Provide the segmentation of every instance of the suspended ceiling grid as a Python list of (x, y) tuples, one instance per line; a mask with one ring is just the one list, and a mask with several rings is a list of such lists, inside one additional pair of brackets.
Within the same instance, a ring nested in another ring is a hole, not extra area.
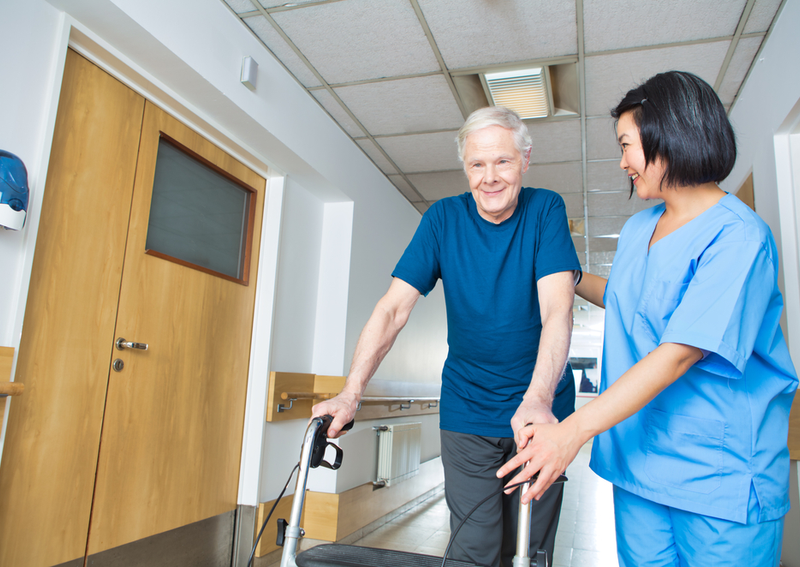
[(732, 105), (781, 6), (782, 0), (503, 0), (299, 0), (290, 3), (266, 0), (222, 0), (250, 31), (257, 36), (421, 213), (437, 200), (469, 190), (456, 153), (454, 136), (468, 114), (486, 103), (482, 90), (474, 85), (478, 73), (532, 65), (576, 64), (575, 115), (526, 121), (533, 139), (531, 165), (523, 185), (554, 189), (564, 198), (580, 260), (588, 271), (607, 277), (622, 224), (634, 213), (656, 203), (629, 197), (629, 181), (618, 165), (619, 151), (608, 112), (630, 88), (656, 73), (676, 69), (693, 72), (714, 86), (726, 107)]

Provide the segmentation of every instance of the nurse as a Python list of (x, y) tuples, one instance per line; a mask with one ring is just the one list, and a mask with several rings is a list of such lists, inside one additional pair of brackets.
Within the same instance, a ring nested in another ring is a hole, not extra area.
[(541, 471), (522, 501), (538, 498), (575, 457), (581, 446), (595, 435), (590, 468), (613, 484), (618, 552), (621, 566), (779, 565), (784, 516), (789, 508), (789, 456), (787, 445), (789, 411), (798, 380), (779, 324), (783, 303), (778, 287), (778, 254), (769, 228), (751, 209), (716, 185), (732, 171), (736, 155), (734, 134), (719, 99), (709, 85), (689, 72), (662, 73), (631, 90), (612, 112), (622, 153), (621, 164), (640, 198), (664, 201), (633, 216), (623, 227), (609, 280), (586, 273), (576, 289), (577, 294), (606, 310), (601, 395), (558, 424), (536, 424), (520, 430), (516, 439), (520, 452), (496, 473), (500, 478), (528, 461), (528, 466), (510, 482), (517, 483)]

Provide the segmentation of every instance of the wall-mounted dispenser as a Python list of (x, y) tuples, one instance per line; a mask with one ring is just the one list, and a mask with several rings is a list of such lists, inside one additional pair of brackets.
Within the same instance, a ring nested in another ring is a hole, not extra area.
[(6, 229), (15, 230), (20, 230), (24, 225), (26, 217), (29, 198), (29, 192), (26, 169), (24, 164), (16, 155), (0, 149), (0, 226)]

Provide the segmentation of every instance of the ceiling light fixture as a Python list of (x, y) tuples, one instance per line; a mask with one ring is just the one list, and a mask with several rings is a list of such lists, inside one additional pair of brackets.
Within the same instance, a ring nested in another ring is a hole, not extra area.
[(544, 118), (550, 114), (550, 108), (546, 77), (547, 73), (547, 67), (537, 67), (528, 69), (482, 74), (481, 79), (489, 95), (490, 101), (493, 105), (504, 106), (516, 111), (523, 119)]

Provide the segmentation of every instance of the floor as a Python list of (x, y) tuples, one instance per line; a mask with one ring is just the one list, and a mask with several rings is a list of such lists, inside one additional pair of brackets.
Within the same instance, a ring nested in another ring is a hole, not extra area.
[[(565, 485), (565, 492), (552, 567), (617, 567), (614, 521), (611, 485), (594, 474), (588, 467), (591, 443), (583, 447), (566, 473), (569, 480)], [(364, 546), (415, 552), (442, 557), (449, 540), (449, 514), (442, 491), (434, 496), (420, 503), (359, 539), (348, 543)], [(279, 564), (279, 557), (275, 563), (257, 563), (257, 567), (272, 567)]]

